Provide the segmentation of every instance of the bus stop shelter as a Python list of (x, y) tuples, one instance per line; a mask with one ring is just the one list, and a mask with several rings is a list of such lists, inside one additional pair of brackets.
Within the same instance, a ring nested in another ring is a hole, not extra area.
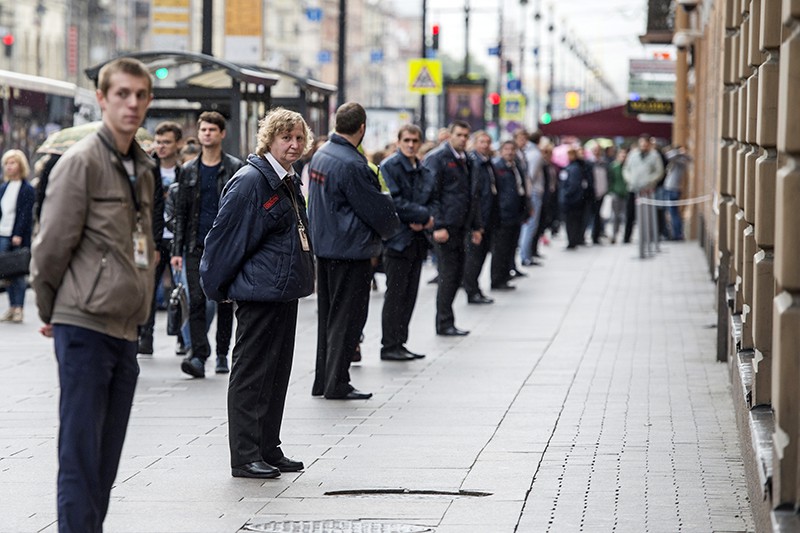
[[(182, 119), (187, 129), (193, 127), (199, 113), (206, 110), (217, 110), (229, 120), (223, 150), (238, 156), (246, 156), (254, 146), (259, 120), (270, 108), (280, 106), (302, 113), (315, 135), (326, 134), (329, 126), (330, 98), (338, 89), (334, 86), (287, 72), (254, 65), (242, 65), (200, 53), (167, 51), (148, 51), (121, 55), (142, 61), (154, 77), (154, 101), (148, 116), (157, 120)], [(108, 61), (85, 70), (87, 75), (96, 85), (99, 71)]]

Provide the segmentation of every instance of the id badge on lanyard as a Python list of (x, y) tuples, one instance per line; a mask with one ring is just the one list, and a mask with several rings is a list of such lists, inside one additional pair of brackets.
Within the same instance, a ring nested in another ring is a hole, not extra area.
[(133, 248), (134, 262), (137, 268), (146, 269), (149, 267), (149, 256), (147, 246), (147, 241), (145, 233), (142, 230), (141, 222), (137, 220), (136, 229), (133, 234)]

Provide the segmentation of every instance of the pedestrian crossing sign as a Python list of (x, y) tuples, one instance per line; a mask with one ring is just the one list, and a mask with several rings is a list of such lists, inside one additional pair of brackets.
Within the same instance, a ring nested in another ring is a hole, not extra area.
[(408, 63), (409, 67), (408, 88), (409, 92), (421, 94), (433, 94), (437, 95), (442, 93), (443, 83), (441, 61), (432, 59), (410, 59)]
[(525, 99), (523, 95), (519, 94), (504, 94), (501, 100), (500, 113), (500, 119), (508, 121), (523, 122), (525, 115)]

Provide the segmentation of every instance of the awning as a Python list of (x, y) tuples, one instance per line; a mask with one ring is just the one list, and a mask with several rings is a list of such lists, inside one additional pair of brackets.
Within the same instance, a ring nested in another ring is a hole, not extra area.
[(625, 105), (618, 106), (579, 115), (540, 126), (542, 133), (549, 136), (562, 136), (569, 135), (583, 138), (600, 137), (636, 137), (645, 133), (657, 138), (672, 139), (672, 124), (668, 122), (647, 122), (625, 115)]

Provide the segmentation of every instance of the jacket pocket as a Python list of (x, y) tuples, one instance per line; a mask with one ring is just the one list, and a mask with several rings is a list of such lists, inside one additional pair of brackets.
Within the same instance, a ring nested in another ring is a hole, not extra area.
[(95, 276), (94, 280), (86, 297), (84, 301), (84, 306), (88, 306), (95, 293), (96, 290), (104, 271), (107, 265), (108, 259), (107, 260), (108, 251), (106, 250), (103, 254), (100, 261), (98, 270)]
[(86, 296), (79, 301), (78, 305), (81, 310), (94, 315), (105, 316), (113, 316), (126, 319), (137, 315), (140, 311), (145, 294), (144, 271), (139, 272), (128, 258), (122, 257), (113, 250), (106, 250), (101, 257), (91, 284), (86, 292)]

